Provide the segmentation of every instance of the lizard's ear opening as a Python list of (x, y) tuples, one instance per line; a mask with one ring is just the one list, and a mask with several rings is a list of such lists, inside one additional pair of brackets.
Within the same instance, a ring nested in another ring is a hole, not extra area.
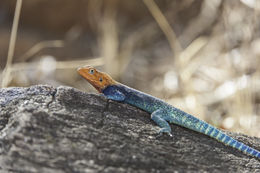
[(102, 76), (101, 78), (100, 76), (99, 81), (102, 82), (103, 80)]

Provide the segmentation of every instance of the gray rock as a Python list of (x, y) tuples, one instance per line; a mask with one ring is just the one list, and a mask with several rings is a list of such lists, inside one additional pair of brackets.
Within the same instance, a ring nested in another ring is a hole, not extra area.
[[(174, 137), (170, 137), (165, 135), (158, 137), (157, 133), (159, 129), (150, 119), (150, 115), (132, 106), (107, 100), (101, 96), (85, 93), (70, 87), (62, 87), (54, 88), (50, 86), (42, 85), (25, 88), (10, 88), (0, 89), (0, 172), (53, 172), (57, 173), (68, 172), (159, 172), (260, 172), (260, 162), (256, 159), (224, 145), (206, 136), (178, 126), (172, 125)], [(260, 139), (246, 136), (241, 134), (229, 133), (233, 137), (259, 150), (260, 148)]]

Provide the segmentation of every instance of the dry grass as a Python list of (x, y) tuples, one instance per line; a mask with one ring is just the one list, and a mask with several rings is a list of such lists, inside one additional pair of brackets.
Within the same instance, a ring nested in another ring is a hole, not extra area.
[(15, 13), (13, 23), (11, 34), (9, 46), (7, 59), (5, 68), (3, 72), (2, 83), (2, 87), (6, 87), (7, 86), (10, 79), (10, 75), (11, 71), (10, 69), (12, 64), (14, 53), (15, 45), (16, 41), (16, 37), (17, 33), (19, 20), (22, 4), (22, 0), (17, 0), (17, 1), (15, 9)]
[[(15, 39), (17, 31), (18, 18), (16, 13), (14, 23), (17, 22), (16, 27), (13, 25), (7, 64), (2, 77), (2, 86), (8, 86), (8, 82), (19, 85), (18, 78), (28, 82), (22, 85), (31, 85), (34, 79), (49, 73), (40, 81), (57, 85), (47, 80), (51, 78), (56, 82), (55, 76), (59, 76), (58, 71), (62, 70), (60, 84), (68, 84), (82, 89), (86, 86), (72, 71), (79, 66), (86, 64), (97, 66), (103, 66), (108, 73), (125, 83), (164, 99), (168, 102), (211, 123), (218, 127), (260, 137), (260, 101), (260, 73), (259, 69), (260, 63), (260, 50), (259, 27), (260, 7), (258, 2), (253, 7), (244, 2), (215, 0), (209, 1), (204, 0), (199, 13), (183, 26), (182, 31), (175, 31), (172, 26), (178, 26), (178, 14), (184, 9), (189, 7), (195, 1), (168, 2), (170, 8), (162, 8), (153, 1), (143, 0), (147, 11), (152, 16), (152, 20), (138, 24), (122, 34), (122, 28), (118, 19), (120, 15), (120, 2), (115, 0), (107, 3), (101, 1), (89, 1), (88, 6), (91, 19), (98, 22), (90, 21), (92, 29), (97, 31), (98, 44), (92, 46), (98, 49), (100, 55), (95, 58), (76, 58), (81, 60), (59, 61), (54, 58), (46, 58), (54, 63), (54, 70), (47, 72), (42, 68), (42, 61), (37, 59), (37, 53), (47, 47), (63, 47), (66, 40), (43, 41), (35, 45), (22, 56), (23, 62), (12, 64), (14, 51)], [(67, 82), (66, 75), (71, 81)], [(32, 73), (38, 74), (32, 77)], [(161, 9), (169, 9), (164, 11)]]

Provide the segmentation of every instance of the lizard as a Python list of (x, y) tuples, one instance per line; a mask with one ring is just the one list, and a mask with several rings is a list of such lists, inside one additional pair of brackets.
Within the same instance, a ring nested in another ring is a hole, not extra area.
[(260, 159), (260, 152), (257, 150), (248, 146), (243, 143), (238, 141), (226, 134), (221, 130), (213, 126), (208, 123), (193, 116), (167, 103), (160, 99), (135, 89), (131, 88), (116, 81), (112, 77), (105, 73), (100, 71), (93, 67), (87, 65), (77, 69), (78, 73), (92, 85), (97, 91), (103, 95), (108, 99), (129, 104), (145, 111), (151, 114), (151, 118), (160, 128), (159, 134), (165, 133), (172, 136), (171, 131), (170, 123), (176, 124), (189, 129), (203, 134), (213, 138), (222, 143), (228, 146), (232, 147), (252, 156)]

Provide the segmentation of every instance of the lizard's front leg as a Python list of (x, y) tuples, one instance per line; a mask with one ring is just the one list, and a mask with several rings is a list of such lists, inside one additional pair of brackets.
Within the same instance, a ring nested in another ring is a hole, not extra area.
[(107, 99), (113, 100), (116, 101), (124, 101), (125, 99), (125, 95), (123, 93), (116, 89), (112, 88), (108, 88), (108, 89), (103, 92), (103, 93)]
[(159, 134), (166, 133), (170, 136), (172, 136), (171, 132), (171, 128), (166, 120), (167, 114), (163, 109), (159, 109), (155, 111), (151, 114), (151, 118), (158, 126), (162, 127), (161, 128), (159, 132)]

